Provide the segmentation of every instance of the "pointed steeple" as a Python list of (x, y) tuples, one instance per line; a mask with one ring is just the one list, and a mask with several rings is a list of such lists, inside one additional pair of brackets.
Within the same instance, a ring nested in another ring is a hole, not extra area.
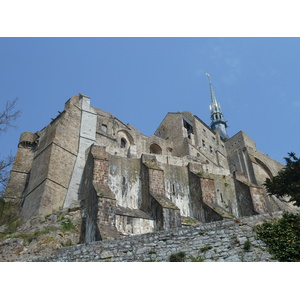
[(224, 139), (228, 139), (229, 137), (226, 130), (227, 126), (226, 122), (224, 119), (220, 104), (217, 102), (215, 94), (212, 85), (210, 77), (211, 77), (209, 73), (205, 73), (209, 80), (210, 89), (211, 97), (211, 103), (210, 107), (211, 117), (211, 122), (210, 126), (212, 130), (218, 129), (221, 137)]

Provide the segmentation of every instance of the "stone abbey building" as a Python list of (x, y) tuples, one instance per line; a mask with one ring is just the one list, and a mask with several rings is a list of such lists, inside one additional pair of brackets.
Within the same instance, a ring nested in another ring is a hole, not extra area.
[(25, 132), (21, 134), (16, 157), (7, 187), (5, 198), (19, 205), (22, 218), (27, 220), (38, 214), (50, 214), (55, 210), (65, 208), (80, 210), (82, 221), (81, 240), (85, 242), (117, 237), (121, 235), (140, 234), (181, 226), (185, 226), (233, 218), (293, 209), (293, 205), (272, 196), (268, 196), (262, 185), (266, 178), (272, 178), (284, 166), (278, 162), (257, 150), (255, 142), (242, 131), (230, 137), (226, 133), (226, 123), (210, 82), (211, 100), (211, 122), (210, 127), (190, 112), (167, 113), (152, 137), (146, 136), (130, 125), (124, 123), (108, 112), (91, 106), (89, 97), (80, 94), (69, 99), (66, 103), (63, 111), (48, 125), (37, 133)]

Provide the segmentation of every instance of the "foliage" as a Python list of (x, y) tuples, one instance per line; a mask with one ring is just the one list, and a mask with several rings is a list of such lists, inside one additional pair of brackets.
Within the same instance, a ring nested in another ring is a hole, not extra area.
[(300, 214), (296, 214), (287, 212), (284, 212), (283, 217), (279, 219), (259, 225), (254, 228), (256, 232), (258, 238), (266, 243), (268, 248), (269, 252), (274, 255), (274, 258), (282, 262), (287, 262), (300, 261)]
[(300, 206), (300, 158), (296, 156), (293, 152), (288, 153), (289, 157), (285, 158), (286, 163), (286, 167), (280, 171), (277, 176), (273, 177), (270, 181), (268, 178), (264, 184), (265, 188), (266, 186), (267, 192), (271, 195), (276, 195), (277, 197), (290, 196), (290, 202), (294, 202), (294, 205)]
[(20, 238), (24, 240), (28, 243), (30, 243), (38, 237), (44, 235), (51, 233), (49, 232), (57, 231), (59, 228), (52, 226), (48, 226), (42, 230), (38, 230), (33, 233), (21, 233), (13, 236), (13, 238)]
[(74, 229), (75, 227), (71, 220), (69, 218), (67, 221), (63, 221), (61, 224), (63, 232), (64, 231), (68, 231)]
[(184, 221), (183, 219), (181, 223), (184, 225), (196, 225), (197, 223), (197, 221), (193, 219), (185, 219)]
[[(183, 251), (176, 253), (170, 255), (169, 261), (172, 262), (186, 262), (186, 256), (185, 252), (181, 252)], [(192, 262), (203, 262), (205, 259), (205, 257), (199, 254), (195, 257), (191, 255), (189, 256), (189, 260)], [(204, 250), (205, 251), (210, 249), (211, 248)], [(202, 252), (204, 252), (200, 250), (202, 249), (199, 250)]]
[(212, 246), (208, 245), (204, 246), (206, 247), (200, 248), (200, 252), (205, 252), (213, 248)]
[(245, 251), (249, 251), (251, 247), (251, 242), (247, 239), (244, 243), (243, 247)]
[(204, 262), (205, 258), (206, 257), (204, 257), (200, 255), (199, 255), (195, 257), (191, 255), (192, 256), (189, 256), (190, 261), (193, 262)]
[(0, 226), (4, 226), (5, 230), (0, 233), (0, 239), (4, 238), (7, 234), (10, 234), (15, 232), (21, 223), (16, 205), (14, 203), (10, 202), (5, 202), (5, 200), (4, 199), (0, 197)]
[(177, 252), (179, 253), (171, 254), (169, 260), (171, 262), (185, 262), (185, 253), (183, 252)]

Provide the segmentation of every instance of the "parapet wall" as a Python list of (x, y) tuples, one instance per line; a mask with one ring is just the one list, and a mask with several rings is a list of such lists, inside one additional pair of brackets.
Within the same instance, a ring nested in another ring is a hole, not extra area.
[[(273, 261), (270, 254), (265, 249), (265, 245), (261, 240), (256, 240), (254, 231), (251, 229), (256, 225), (282, 216), (282, 212), (277, 212), (273, 214), (258, 215), (241, 219), (217, 221), (196, 226), (176, 228), (169, 230), (109, 240), (100, 241), (63, 248), (58, 249), (52, 256), (37, 259), (32, 261), (48, 261), (52, 262), (81, 261), (102, 262), (106, 261), (119, 262), (158, 261), (169, 261), (170, 255), (180, 252), (184, 252), (188, 261), (191, 261), (191, 256), (205, 261), (234, 262), (252, 262), (256, 261), (265, 262)], [(250, 248), (247, 252), (244, 248), (247, 239), (250, 243)]]

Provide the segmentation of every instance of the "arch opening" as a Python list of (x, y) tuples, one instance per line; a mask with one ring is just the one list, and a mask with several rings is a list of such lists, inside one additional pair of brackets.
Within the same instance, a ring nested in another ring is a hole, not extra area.
[(162, 150), (160, 146), (156, 144), (151, 144), (150, 147), (150, 153), (153, 154), (162, 154)]

